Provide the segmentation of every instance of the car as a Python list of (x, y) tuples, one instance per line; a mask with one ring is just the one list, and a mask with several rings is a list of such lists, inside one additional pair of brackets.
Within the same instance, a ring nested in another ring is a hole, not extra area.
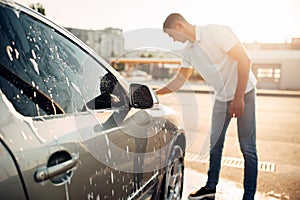
[(166, 106), (161, 104), (152, 88), (143, 84), (128, 82), (103, 59), (73, 35), (55, 23), (35, 11), (13, 2), (0, 0), (0, 142), (0, 199), (96, 199), (181, 199), (183, 186), (184, 162), (186, 139), (178, 113)]

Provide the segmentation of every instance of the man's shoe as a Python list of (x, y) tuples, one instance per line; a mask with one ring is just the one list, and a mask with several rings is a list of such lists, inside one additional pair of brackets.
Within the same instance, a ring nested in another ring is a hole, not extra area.
[(206, 198), (213, 198), (215, 197), (216, 189), (217, 188), (211, 189), (209, 188), (205, 186), (206, 187), (203, 187), (199, 190), (193, 193), (191, 193), (188, 197), (189, 200), (200, 200)]

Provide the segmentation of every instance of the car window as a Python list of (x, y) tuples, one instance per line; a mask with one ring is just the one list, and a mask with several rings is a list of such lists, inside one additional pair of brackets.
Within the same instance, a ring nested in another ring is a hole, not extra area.
[[(79, 46), (63, 35), (54, 29), (40, 21), (22, 12), (18, 12), (10, 8), (4, 6), (0, 6), (0, 57), (1, 70), (0, 82), (2, 91), (12, 103), (17, 111), (26, 116), (36, 116), (66, 113), (80, 112), (89, 109), (96, 109), (109, 108), (117, 106), (124, 106), (126, 103), (124, 91), (116, 78), (97, 60)], [(109, 89), (104, 87), (113, 87)]]

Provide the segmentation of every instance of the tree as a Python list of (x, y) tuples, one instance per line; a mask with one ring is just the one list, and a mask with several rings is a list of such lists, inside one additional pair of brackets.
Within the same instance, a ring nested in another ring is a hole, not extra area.
[(33, 3), (28, 6), (33, 9), (34, 10), (35, 10), (43, 15), (46, 15), (45, 10), (45, 9), (41, 3), (37, 3), (35, 4)]

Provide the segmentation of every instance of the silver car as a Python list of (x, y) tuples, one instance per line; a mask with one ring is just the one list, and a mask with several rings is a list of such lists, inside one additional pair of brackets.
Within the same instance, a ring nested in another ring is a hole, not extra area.
[(133, 83), (129, 84), (108, 64), (80, 41), (64, 29), (35, 12), (18, 4), (0, 0), (0, 142), (0, 199), (94, 199), (181, 199), (183, 180), (184, 166), (185, 136), (177, 113), (171, 109), (160, 104), (153, 90), (149, 86)]

